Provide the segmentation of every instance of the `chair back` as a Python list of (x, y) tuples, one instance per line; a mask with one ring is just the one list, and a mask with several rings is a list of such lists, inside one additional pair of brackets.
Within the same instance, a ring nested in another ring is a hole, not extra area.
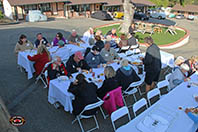
[(168, 82), (169, 81), (171, 76), (171, 73), (170, 73), (166, 75), (165, 78)]
[(85, 107), (81, 113), (78, 115), (81, 115), (86, 111), (94, 109), (101, 106), (104, 102), (105, 101), (99, 100), (98, 102), (91, 104), (89, 104), (86, 106)]
[(158, 95), (159, 95), (160, 98), (161, 96), (161, 94), (159, 89), (157, 88), (156, 88), (152, 90), (147, 93), (147, 97), (150, 107), (151, 105), (150, 99)]
[(168, 80), (164, 80), (157, 83), (157, 88), (159, 89), (165, 87), (169, 85), (169, 81)]
[(105, 95), (103, 99), (104, 102), (103, 107), (107, 112), (110, 116), (111, 114), (111, 113), (117, 109), (116, 106), (122, 107), (123, 105), (124, 107), (122, 92), (121, 87), (119, 87), (117, 88), (113, 90), (112, 90)]
[(141, 108), (144, 106), (146, 106), (147, 109), (148, 107), (147, 102), (145, 98), (143, 98), (141, 99), (135, 103), (134, 102), (133, 109), (134, 114), (136, 117), (136, 112)]
[(123, 107), (115, 111), (111, 114), (111, 119), (114, 131), (116, 131), (116, 128), (114, 122), (125, 115), (129, 115), (128, 116), (130, 122), (131, 119), (128, 108), (125, 106), (123, 106)]

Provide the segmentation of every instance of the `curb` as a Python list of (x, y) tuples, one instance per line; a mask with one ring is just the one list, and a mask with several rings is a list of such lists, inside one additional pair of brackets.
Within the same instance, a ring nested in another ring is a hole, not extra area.
[[(181, 27), (176, 26), (176, 29), (185, 31), (186, 33), (184, 37), (179, 39), (180, 40), (178, 40), (174, 42), (169, 44), (159, 45), (159, 48), (162, 49), (172, 49), (180, 47), (188, 43), (189, 41), (190, 36), (190, 32), (188, 30)], [(94, 29), (103, 27), (113, 25), (119, 24), (122, 22), (113, 22), (115, 23), (111, 23), (98, 26), (94, 27)], [(147, 44), (138, 42), (138, 44), (144, 47), (147, 47)], [(158, 24), (156, 25), (167, 26), (163, 24), (162, 24)], [(138, 21), (136, 22), (140, 22), (142, 21)]]

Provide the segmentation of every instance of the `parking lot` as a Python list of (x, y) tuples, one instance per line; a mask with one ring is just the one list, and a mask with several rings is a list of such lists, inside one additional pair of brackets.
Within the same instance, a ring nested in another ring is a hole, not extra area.
[[(92, 19), (71, 19), (69, 20), (59, 19), (46, 22), (34, 23), (26, 23), (26, 22), (15, 25), (0, 25), (0, 38), (1, 42), (0, 55), (1, 56), (0, 61), (0, 72), (1, 70), (0, 79), (0, 95), (3, 99), (5, 103), (8, 108), (11, 115), (19, 115), (23, 116), (27, 120), (24, 126), (18, 127), (21, 132), (74, 132), (80, 132), (80, 128), (77, 122), (71, 126), (71, 123), (74, 118), (74, 116), (69, 113), (64, 111), (63, 108), (56, 110), (54, 106), (48, 103), (48, 89), (44, 89), (42, 83), (35, 84), (35, 78), (28, 80), (26, 73), (20, 71), (17, 67), (16, 61), (16, 57), (13, 50), (20, 34), (26, 34), (30, 41), (34, 42), (36, 33), (42, 32), (46, 38), (50, 41), (54, 38), (57, 32), (62, 32), (67, 38), (70, 33), (71, 29), (76, 29), (81, 36), (88, 28), (109, 23), (112, 23), (112, 21), (103, 21)], [(172, 19), (180, 26), (185, 28), (190, 31), (191, 36), (189, 43), (182, 47), (176, 49), (168, 50), (164, 50), (175, 55), (176, 56), (181, 55), (187, 58), (193, 55), (197, 55), (198, 48), (197, 44), (198, 40), (197, 31), (198, 33), (198, 21), (178, 20)], [(101, 132), (100, 131), (106, 132), (113, 131), (110, 119), (104, 120), (100, 112), (97, 116), (98, 122), (99, 120), (100, 129), (95, 131)], [(93, 120), (83, 120), (83, 126), (87, 127), (91, 127), (96, 124), (94, 124)], [(130, 111), (130, 112), (132, 116), (132, 112)]]

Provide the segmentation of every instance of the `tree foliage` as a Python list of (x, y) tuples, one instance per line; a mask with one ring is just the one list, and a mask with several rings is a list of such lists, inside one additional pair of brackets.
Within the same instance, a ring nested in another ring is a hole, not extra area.
[(176, 5), (174, 4), (178, 3), (183, 6), (187, 4), (198, 3), (198, 0), (149, 0), (152, 2), (156, 4), (157, 6), (162, 7), (166, 7), (172, 5)]

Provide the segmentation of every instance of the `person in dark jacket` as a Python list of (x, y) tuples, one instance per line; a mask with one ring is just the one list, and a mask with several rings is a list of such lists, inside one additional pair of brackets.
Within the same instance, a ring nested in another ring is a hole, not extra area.
[(111, 36), (112, 40), (114, 38), (117, 38), (116, 30), (117, 31), (115, 28), (112, 28), (112, 30), (108, 31), (106, 35), (107, 36)]
[(112, 66), (107, 66), (107, 68), (106, 66), (104, 70), (105, 78), (105, 79), (102, 86), (97, 90), (97, 94), (99, 98), (103, 99), (104, 96), (110, 91), (114, 89), (118, 88), (118, 83), (115, 77), (116, 76), (116, 72), (114, 70)]
[(53, 62), (54, 63), (52, 63), (47, 67), (48, 75), (48, 82), (51, 80), (55, 79), (60, 76), (62, 75), (69, 76), (67, 77), (71, 78), (71, 74), (69, 74), (59, 56), (56, 56), (56, 57)]
[(36, 36), (37, 38), (35, 42), (35, 46), (37, 49), (39, 45), (42, 44), (49, 47), (50, 46), (52, 46), (50, 44), (45, 37), (43, 37), (42, 33), (38, 33)]
[(141, 60), (142, 60), (145, 67), (146, 77), (145, 75), (146, 91), (147, 92), (155, 87), (155, 82), (159, 82), (158, 81), (160, 75), (161, 69), (161, 56), (159, 47), (155, 44), (153, 43), (153, 39), (150, 37), (146, 37), (144, 40), (149, 46), (146, 51), (146, 53), (145, 58), (141, 58)]
[[(73, 114), (76, 115), (80, 114), (80, 113), (84, 108), (86, 105), (94, 103), (98, 101), (96, 92), (97, 90), (97, 86), (93, 83), (89, 83), (85, 80), (85, 76), (83, 74), (79, 74), (76, 76), (76, 80), (72, 83), (71, 83), (69, 87), (68, 92), (70, 92), (75, 95), (75, 100), (72, 101), (73, 110)], [(93, 111), (88, 111), (88, 112), (84, 114), (88, 115), (95, 114), (96, 110), (91, 110)]]
[(79, 51), (77, 52), (71, 56), (70, 57), (66, 64), (67, 69), (71, 74), (74, 73), (75, 73), (81, 70), (90, 70), (91, 73), (92, 70), (88, 65), (86, 61), (85, 61), (83, 56), (81, 52)]
[(123, 87), (122, 88), (123, 91), (127, 89), (131, 83), (136, 82), (140, 80), (139, 76), (137, 75), (134, 69), (130, 66), (129, 67), (128, 60), (124, 59), (121, 63), (121, 68), (119, 68), (116, 72), (116, 80), (118, 81), (118, 85)]
[(99, 68), (100, 67), (100, 63), (101, 64), (107, 63), (106, 62), (100, 54), (99, 49), (97, 46), (93, 46), (93, 47), (90, 52), (86, 55), (85, 59), (88, 65), (92, 68)]
[(96, 36), (95, 37), (96, 43), (95, 44), (98, 48), (99, 46), (99, 53), (104, 47), (104, 42), (102, 41), (100, 36), (98, 35)]

